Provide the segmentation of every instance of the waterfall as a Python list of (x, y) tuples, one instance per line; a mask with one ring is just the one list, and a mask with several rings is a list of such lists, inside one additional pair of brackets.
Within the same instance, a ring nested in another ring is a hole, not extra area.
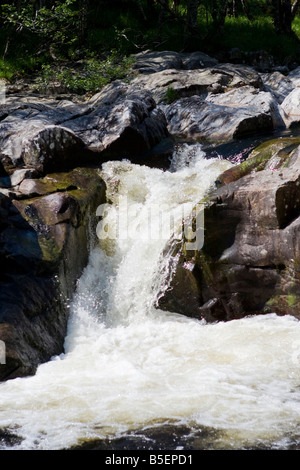
[(166, 250), (169, 240), (177, 240), (182, 234), (182, 218), (197, 202), (201, 201), (218, 175), (231, 164), (221, 159), (206, 159), (200, 145), (185, 145), (175, 153), (169, 171), (135, 165), (127, 161), (104, 163), (101, 173), (107, 185), (108, 204), (99, 209), (98, 242), (80, 279), (70, 306), (70, 317), (64, 353), (39, 367), (34, 377), (14, 379), (0, 385), (0, 427), (20, 437), (15, 449), (55, 449), (68, 448), (86, 441), (124, 437), (135, 431), (140, 434), (165, 424), (188, 427), (191, 433), (204, 427), (218, 431), (213, 444), (216, 448), (239, 448), (264, 444), (278, 448), (284, 447), (291, 440), (299, 443), (298, 423), (300, 411), (299, 342), (300, 324), (295, 318), (272, 315), (251, 317), (225, 323), (209, 324), (174, 313), (161, 311), (155, 307), (157, 297), (168, 281), (171, 250)]

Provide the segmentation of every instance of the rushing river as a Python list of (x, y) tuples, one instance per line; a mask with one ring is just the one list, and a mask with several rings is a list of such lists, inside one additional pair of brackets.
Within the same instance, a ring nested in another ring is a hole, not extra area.
[(107, 183), (110, 203), (107, 209), (99, 226), (96, 246), (91, 253), (89, 263), (78, 282), (77, 290), (70, 304), (70, 318), (64, 353), (39, 367), (34, 377), (13, 379), (0, 385), (0, 428), (20, 438), (2, 444), (2, 448), (27, 449), (39, 450), (72, 448), (89, 442), (110, 443), (111, 447), (132, 444), (153, 448), (236, 449), (251, 448), (286, 449), (300, 444), (300, 322), (291, 317), (256, 316), (224, 323), (209, 324), (155, 308), (157, 297), (166, 284), (170, 255), (161, 256), (167, 241), (180, 224), (185, 207), (202, 199), (220, 173), (232, 164), (223, 159), (205, 159), (200, 146), (186, 147), (174, 155), (170, 170), (166, 171), (132, 164), (126, 161), (105, 163), (102, 174)]

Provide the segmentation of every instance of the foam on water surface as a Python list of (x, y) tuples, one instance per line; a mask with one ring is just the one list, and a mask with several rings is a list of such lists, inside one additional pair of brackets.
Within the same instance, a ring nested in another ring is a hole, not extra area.
[[(20, 449), (54, 449), (67, 448), (85, 440), (112, 438), (161, 423), (183, 424), (192, 428), (205, 426), (222, 431), (222, 438), (215, 447), (234, 448), (262, 443), (281, 448), (289, 439), (298, 441), (297, 427), (300, 415), (300, 370), (299, 365), (300, 323), (292, 317), (279, 317), (275, 315), (257, 316), (225, 323), (209, 324), (174, 313), (163, 312), (155, 308), (155, 302), (166, 278), (168, 254), (162, 257), (167, 241), (180, 224), (183, 206), (201, 201), (219, 174), (231, 164), (221, 160), (206, 160), (200, 146), (184, 146), (174, 157), (169, 172), (131, 164), (127, 161), (106, 163), (101, 172), (108, 186), (108, 197), (111, 203), (106, 207), (105, 220), (107, 228), (121, 237), (103, 238), (91, 253), (89, 263), (80, 279), (70, 307), (70, 318), (64, 354), (39, 367), (34, 377), (14, 379), (0, 385), (0, 426), (21, 437)], [(173, 224), (161, 224), (161, 216), (172, 213)], [(162, 237), (157, 234), (167, 226), (171, 229)]]

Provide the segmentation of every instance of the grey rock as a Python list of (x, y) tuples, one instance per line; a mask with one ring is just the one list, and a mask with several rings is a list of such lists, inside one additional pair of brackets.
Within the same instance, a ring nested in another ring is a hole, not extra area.
[(86, 163), (99, 163), (105, 158), (121, 158), (127, 156), (136, 156), (144, 154), (168, 135), (165, 117), (162, 111), (156, 108), (156, 104), (149, 92), (143, 90), (130, 88), (129, 85), (114, 83), (98, 94), (85, 104), (71, 104), (63, 101), (60, 106), (53, 107), (34, 103), (29, 103), (11, 107), (7, 106), (2, 110), (4, 114), (0, 126), (0, 143), (1, 147), (0, 156), (2, 163), (8, 172), (12, 173), (17, 166), (36, 169), (43, 175), (49, 172), (75, 167), (80, 160)]
[(151, 93), (140, 88), (117, 84), (118, 86), (110, 85), (92, 100), (94, 107), (92, 112), (79, 118), (64, 122), (64, 127), (70, 130), (82, 140), (91, 151), (98, 153), (105, 152), (106, 158), (119, 158), (144, 154), (168, 135), (167, 127), (164, 113), (156, 107), (156, 103), (151, 94)]
[(209, 56), (209, 55), (199, 51), (195, 51), (197, 52), (187, 53), (182, 53), (180, 54), (182, 61), (182, 65), (183, 69), (189, 70), (205, 68), (210, 67), (212, 67), (218, 64), (218, 60)]
[(16, 170), (11, 174), (10, 178), (10, 182), (12, 187), (17, 186), (25, 179), (30, 178), (38, 177), (39, 175), (37, 171), (33, 169), (19, 169), (21, 170)]
[(300, 86), (300, 66), (296, 67), (296, 68), (289, 72), (288, 77), (292, 82), (295, 88)]
[(231, 79), (231, 76), (221, 71), (215, 71), (210, 69), (190, 70), (181, 70), (169, 69), (160, 72), (154, 73), (149, 76), (140, 76), (133, 80), (131, 86), (134, 87), (138, 86), (150, 92), (157, 103), (165, 103), (168, 98), (168, 90), (172, 89), (175, 99), (196, 95), (205, 97), (209, 91), (222, 92), (229, 83)]
[[(69, 314), (67, 304), (68, 300), (73, 294), (76, 282), (87, 262), (91, 243), (90, 230), (96, 233), (96, 208), (106, 201), (105, 192), (105, 185), (95, 169), (77, 168), (71, 172), (55, 174), (39, 180), (23, 180), (23, 184), (33, 182), (40, 185), (39, 195), (35, 194), (33, 198), (11, 199), (0, 193), (0, 260), (1, 264), (0, 281), (0, 336), (6, 347), (6, 364), (0, 367), (0, 381), (34, 374), (38, 365), (63, 352), (63, 348)], [(42, 195), (41, 185), (48, 190)]]
[(285, 123), (286, 127), (290, 127), (300, 122), (300, 88), (295, 88), (284, 100), (281, 104), (282, 116)]
[(278, 71), (264, 74), (261, 75), (264, 85), (265, 90), (270, 92), (275, 98), (280, 105), (288, 95), (288, 94), (292, 92), (295, 86), (292, 80)]
[(239, 108), (243, 108), (255, 111), (258, 113), (264, 113), (272, 117), (273, 127), (275, 128), (285, 127), (285, 124), (282, 118), (280, 109), (277, 101), (270, 92), (263, 91), (250, 85), (247, 85), (236, 88), (221, 94), (209, 93), (205, 100), (221, 106), (225, 106), (238, 109)]
[[(196, 252), (186, 252), (183, 246), (178, 246), (177, 251), (180, 260), (169, 290), (160, 300), (160, 307), (171, 309), (180, 313), (211, 321), (226, 321), (254, 314), (275, 313), (281, 315), (290, 314), (300, 319), (300, 237), (300, 147), (295, 148), (287, 141), (284, 158), (276, 169), (265, 161), (264, 169), (259, 170), (261, 159), (257, 156), (257, 170), (224, 185), (210, 194), (205, 210), (205, 237), (202, 249)], [(188, 274), (184, 274), (185, 266), (190, 258), (194, 267)], [(184, 279), (183, 290), (178, 285), (178, 279)], [(187, 296), (191, 297), (190, 303), (184, 304), (183, 299)], [(275, 146), (272, 140), (270, 150)], [(266, 149), (262, 145), (261, 152)]]
[(133, 68), (140, 73), (146, 74), (150, 74), (161, 71), (167, 69), (178, 69), (182, 68), (183, 64), (181, 54), (173, 51), (163, 51), (165, 52), (150, 51), (148, 50), (135, 55), (135, 63)]
[(225, 142), (237, 137), (241, 137), (262, 130), (269, 130), (273, 129), (273, 123), (271, 115), (253, 108), (242, 108), (244, 107), (235, 108), (227, 106), (221, 106), (204, 100), (197, 96), (187, 98), (182, 98), (165, 109), (166, 116), (170, 133), (175, 136), (193, 141), (214, 142)]

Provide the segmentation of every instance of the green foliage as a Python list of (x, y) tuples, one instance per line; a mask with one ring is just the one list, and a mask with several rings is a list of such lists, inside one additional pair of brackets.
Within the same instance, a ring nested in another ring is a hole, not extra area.
[(171, 87), (168, 87), (166, 94), (166, 103), (169, 104), (170, 104), (178, 99), (178, 91)]
[(115, 50), (104, 60), (100, 60), (93, 57), (76, 65), (78, 68), (63, 66), (56, 68), (48, 64), (43, 66), (41, 74), (38, 83), (39, 88), (45, 89), (54, 82), (58, 83), (68, 91), (72, 93), (84, 94), (97, 92), (104, 86), (113, 80), (118, 79), (126, 79), (130, 73), (133, 62), (133, 57), (120, 57)]
[(237, 18), (226, 18), (223, 35), (223, 39), (222, 43), (225, 50), (237, 47), (246, 52), (250, 52), (264, 50), (283, 61), (285, 57), (296, 55), (299, 48), (299, 37), (295, 34), (290, 35), (276, 34), (273, 27), (271, 18), (267, 16), (262, 16), (251, 21), (243, 15)]
[[(29, 0), (7, 0), (6, 4), (0, 4), (0, 54), (5, 60), (0, 61), (0, 76), (10, 79), (33, 71), (38, 72), (43, 64), (40, 80), (41, 87), (54, 80), (60, 82), (70, 90), (82, 93), (96, 90), (114, 78), (122, 78), (128, 74), (127, 59), (117, 59), (117, 57), (128, 56), (146, 49), (184, 51), (189, 43), (188, 51), (199, 50), (212, 55), (235, 48), (245, 51), (265, 50), (281, 60), (288, 56), (300, 61), (300, 18), (294, 19), (292, 35), (276, 34), (273, 23), (271, 4), (271, 0), (229, 1), (225, 21), (217, 29), (216, 18), (220, 18), (220, 8), (224, 4), (224, 0), (200, 0), (197, 15), (196, 27), (188, 35), (191, 40), (187, 43), (188, 9), (193, 2), (185, 0), (77, 0), (48, 0), (44, 2)], [(76, 63), (76, 67), (66, 65), (71, 61)], [(169, 92), (168, 100), (172, 99), (172, 91)], [(40, 2), (47, 5), (39, 9)], [(99, 60), (102, 55), (105, 59)]]
[(27, 31), (38, 37), (40, 42), (44, 45), (58, 47), (62, 49), (67, 45), (71, 44), (77, 40), (77, 33), (79, 26), (79, 12), (75, 7), (77, 0), (66, 0), (55, 2), (52, 8), (43, 7), (34, 12), (31, 1), (22, 2), (22, 7), (20, 8), (13, 4), (8, 4), (2, 5), (2, 16), (4, 19), (4, 25), (12, 27), (16, 33)]
[(41, 65), (43, 58), (41, 57), (38, 58), (29, 56), (27, 58), (26, 56), (23, 58), (10, 58), (6, 60), (0, 59), (0, 78), (9, 80), (7, 81), (12, 81), (18, 78), (35, 73), (37, 69), (41, 67)]

